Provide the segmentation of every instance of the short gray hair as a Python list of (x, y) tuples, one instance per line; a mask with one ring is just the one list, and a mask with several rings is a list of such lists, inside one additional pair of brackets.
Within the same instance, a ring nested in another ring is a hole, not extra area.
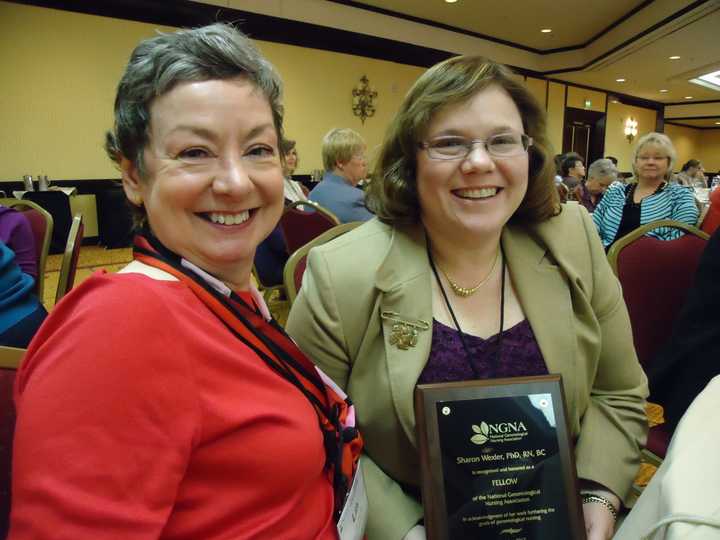
[(617, 170), (614, 164), (610, 159), (602, 158), (595, 161), (589, 166), (587, 174), (587, 179), (594, 178), (600, 179), (603, 178), (609, 178), (614, 182), (617, 178)]
[(322, 157), (325, 170), (331, 172), (335, 167), (337, 163), (345, 163), (351, 160), (353, 156), (365, 148), (366, 144), (361, 135), (355, 131), (349, 128), (334, 128), (325, 135), (322, 142)]
[(674, 146), (670, 138), (666, 134), (655, 132), (650, 132), (640, 138), (634, 150), (632, 166), (635, 178), (637, 179), (637, 171), (635, 163), (639, 154), (644, 147), (650, 145), (659, 147), (666, 155), (668, 159), (668, 168), (665, 180), (669, 180), (672, 176), (672, 172), (677, 158), (677, 154)]
[(146, 173), (143, 160), (143, 153), (149, 141), (150, 108), (154, 99), (168, 92), (180, 83), (245, 77), (255, 85), (267, 99), (272, 110), (273, 121), (279, 141), (283, 139), (282, 83), (276, 71), (246, 36), (228, 23), (216, 23), (195, 29), (185, 29), (143, 40), (134, 50), (123, 75), (118, 85), (114, 111), (115, 120), (113, 129), (107, 132), (105, 148), (110, 158), (118, 164), (123, 156), (134, 164), (142, 178)]

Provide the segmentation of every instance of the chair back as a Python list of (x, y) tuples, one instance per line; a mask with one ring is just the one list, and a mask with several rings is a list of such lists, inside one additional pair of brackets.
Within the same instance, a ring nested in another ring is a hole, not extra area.
[(43, 302), (45, 272), (46, 262), (54, 227), (54, 220), (50, 213), (40, 206), (33, 202), (28, 200), (16, 200), (8, 202), (7, 206), (23, 213), (30, 224), (35, 241), (37, 256), (37, 262), (38, 274), (36, 282), (36, 291), (39, 301)]
[(362, 224), (362, 222), (351, 222), (338, 225), (321, 234), (295, 251), (289, 258), (285, 266), (283, 275), (285, 287), (288, 299), (291, 305), (300, 290), (309, 252), (312, 248), (323, 244), (353, 229)]
[(296, 201), (286, 207), (280, 219), (279, 224), (284, 238), (288, 253), (292, 254), (298, 249), (326, 231), (341, 223), (333, 213), (312, 201)]
[[(691, 287), (700, 258), (709, 238), (707, 234), (694, 227), (672, 220), (661, 220), (640, 227), (615, 242), (608, 253), (609, 262), (621, 284), (631, 323), (634, 342), (640, 363), (647, 369), (655, 355), (666, 343), (671, 333), (671, 329)], [(686, 234), (674, 240), (666, 241), (643, 235), (659, 227), (669, 227), (683, 230)]]
[(84, 227), (81, 214), (76, 214), (73, 220), (68, 236), (60, 270), (55, 300), (56, 305), (64, 295), (72, 289), (74, 283), (78, 262), (79, 255), (83, 237)]
[(49, 212), (53, 218), (54, 225), (50, 242), (49, 254), (60, 254), (64, 252), (66, 242), (72, 221), (72, 215), (68, 195), (60, 191), (34, 191), (24, 193), (23, 200), (29, 200), (37, 204)]
[(27, 350), (12, 347), (0, 346), (0, 538), (5, 538), (8, 533), (11, 495), (12, 444), (16, 417), (13, 399), (13, 390), (16, 372), (24, 355)]
[(709, 206), (706, 214), (700, 226), (702, 230), (711, 236), (720, 225), (720, 188), (711, 191), (709, 198)]

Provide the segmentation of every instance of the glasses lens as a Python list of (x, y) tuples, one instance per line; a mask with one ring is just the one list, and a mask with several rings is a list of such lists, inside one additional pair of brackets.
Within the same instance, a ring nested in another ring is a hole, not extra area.
[(427, 146), (430, 157), (438, 159), (450, 159), (463, 157), (468, 153), (468, 149), (471, 143), (465, 139), (457, 137), (445, 137), (430, 141)]
[(501, 157), (517, 155), (524, 153), (527, 150), (526, 139), (522, 134), (507, 133), (493, 136), (487, 142), (488, 152), (494, 155)]

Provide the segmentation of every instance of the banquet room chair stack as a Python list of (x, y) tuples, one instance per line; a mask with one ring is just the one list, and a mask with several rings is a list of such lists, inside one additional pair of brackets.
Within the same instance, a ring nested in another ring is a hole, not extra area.
[(16, 414), (13, 399), (13, 389), (16, 372), (24, 355), (27, 350), (12, 347), (0, 346), (0, 538), (5, 538), (8, 532), (11, 495), (11, 473), (13, 438)]
[(303, 275), (306, 267), (309, 251), (314, 247), (324, 244), (362, 224), (362, 222), (351, 222), (340, 224), (326, 231), (298, 249), (290, 256), (285, 266), (283, 276), (284, 280), (284, 284), (288, 299), (291, 305), (298, 293), (301, 286)]
[(30, 224), (33, 234), (35, 242), (37, 258), (37, 267), (38, 273), (36, 283), (36, 291), (38, 298), (42, 301), (44, 292), (45, 274), (46, 263), (49, 252), (51, 239), (54, 229), (54, 221), (52, 215), (43, 208), (32, 201), (27, 200), (7, 199), (6, 205), (18, 211), (22, 212)]
[(280, 219), (279, 224), (285, 243), (288, 255), (292, 255), (297, 250), (326, 231), (341, 223), (333, 213), (312, 201), (296, 201), (286, 207)]
[(72, 221), (72, 216), (69, 197), (61, 191), (28, 191), (23, 194), (23, 201), (30, 200), (43, 208), (52, 215), (54, 224), (51, 238), (49, 252), (51, 254), (60, 254), (64, 252), (65, 245)]
[[(693, 281), (701, 255), (707, 243), (709, 236), (695, 227), (674, 220), (660, 220), (639, 227), (613, 244), (608, 253), (609, 262), (621, 284), (631, 323), (633, 338), (639, 361), (647, 371), (653, 359), (669, 339), (673, 325), (683, 305)], [(651, 462), (658, 463), (664, 458), (672, 434), (662, 424), (650, 428), (645, 455)], [(662, 226), (683, 230), (685, 234), (677, 239), (665, 241), (644, 235)]]
[(68, 293), (73, 287), (77, 268), (80, 250), (84, 233), (84, 227), (81, 214), (76, 214), (71, 225), (66, 244), (60, 268), (58, 283), (55, 300), (56, 305), (64, 295)]

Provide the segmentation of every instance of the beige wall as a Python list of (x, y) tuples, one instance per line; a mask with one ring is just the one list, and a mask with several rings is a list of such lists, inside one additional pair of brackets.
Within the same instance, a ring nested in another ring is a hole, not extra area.
[(701, 145), (699, 146), (697, 158), (703, 163), (705, 170), (715, 172), (720, 172), (720, 130), (714, 129), (712, 130), (696, 130), (700, 132), (699, 137), (701, 141)]
[[(116, 85), (132, 50), (139, 40), (154, 35), (156, 30), (171, 31), (168, 27), (0, 2), (0, 65), (11, 75), (3, 78), (3, 98), (0, 103), (0, 180), (19, 180), (23, 174), (46, 174), (52, 179), (115, 178), (119, 175), (102, 150), (104, 133), (112, 123), (112, 107)], [(299, 174), (321, 167), (320, 144), (322, 136), (332, 127), (351, 127), (364, 135), (371, 153), (381, 142), (385, 128), (411, 84), (424, 70), (420, 68), (355, 56), (259, 41), (258, 46), (278, 68), (285, 83), (286, 133), (296, 140), (300, 158)], [(375, 116), (362, 123), (351, 111), (351, 90), (365, 74), (378, 92)]]
[[(372, 158), (383, 139), (385, 131), (407, 91), (424, 69), (395, 63), (336, 53), (266, 42), (259, 42), (261, 49), (276, 66), (285, 83), (286, 135), (296, 140), (300, 161), (298, 173), (307, 173), (314, 169), (322, 168), (321, 141), (326, 132), (335, 127), (349, 127), (359, 132), (368, 143), (368, 154)], [(352, 90), (362, 76), (366, 74), (372, 87), (378, 92), (375, 115), (363, 122), (352, 113)]]
[[(581, 109), (586, 109), (603, 113), (605, 112), (606, 98), (606, 93), (572, 86), (568, 86), (567, 107), (571, 107)], [(585, 101), (589, 99), (591, 103), (590, 107), (585, 107)]]
[[(635, 143), (640, 136), (655, 130), (656, 122), (656, 111), (648, 109), (617, 103), (611, 101), (608, 105), (606, 121), (605, 148), (604, 154), (613, 156), (618, 159), (618, 169), (623, 172), (632, 172), (632, 159)], [(624, 123), (630, 116), (638, 121), (638, 135), (632, 143), (628, 142), (624, 134)]]
[(682, 165), (690, 159), (699, 159), (698, 155), (701, 141), (701, 135), (703, 131), (696, 129), (668, 124), (665, 124), (665, 132), (672, 141), (676, 149), (677, 155), (677, 163), (675, 168), (678, 172)]
[[(9, 3), (0, 0), (0, 61), (5, 71), (0, 111), (0, 180), (19, 180), (23, 174), (46, 174), (55, 179), (114, 178), (119, 175), (102, 151), (103, 134), (112, 122), (112, 103), (117, 82), (132, 49), (138, 41), (161, 30), (173, 29), (154, 25)], [(365, 137), (371, 156), (382, 140), (385, 128), (411, 84), (425, 70), (416, 67), (343, 54), (267, 42), (258, 42), (259, 47), (278, 68), (285, 82), (286, 130), (288, 136), (296, 139), (300, 158), (299, 174), (321, 167), (320, 140), (331, 127), (353, 127)], [(629, 171), (632, 147), (622, 135), (622, 122), (631, 114), (640, 121), (640, 135), (655, 128), (655, 111), (609, 103), (604, 154), (618, 156), (621, 170)], [(543, 107), (547, 101), (548, 134), (556, 152), (561, 152), (566, 85), (528, 77), (524, 82)], [(679, 143), (682, 156), (697, 155), (709, 169), (720, 170), (720, 131), (685, 130)], [(378, 94), (375, 116), (363, 123), (351, 113), (351, 90), (362, 75), (367, 75)], [(603, 92), (585, 90), (569, 85), (567, 89), (567, 106), (583, 108), (585, 99), (592, 100), (591, 110), (604, 111), (606, 98)], [(667, 109), (675, 114), (686, 113), (682, 106)]]
[(535, 97), (542, 109), (545, 109), (546, 100), (547, 96), (547, 91), (548, 83), (546, 80), (529, 77), (525, 78), (525, 84), (531, 94)]
[(548, 137), (554, 149), (555, 153), (562, 153), (563, 128), (565, 103), (565, 96), (566, 86), (561, 84), (550, 82), (548, 88), (547, 123)]

